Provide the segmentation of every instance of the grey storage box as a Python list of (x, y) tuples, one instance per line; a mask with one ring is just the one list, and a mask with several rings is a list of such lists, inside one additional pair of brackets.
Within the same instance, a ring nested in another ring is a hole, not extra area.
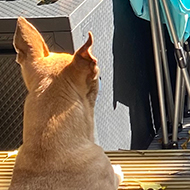
[(95, 112), (95, 131), (96, 141), (106, 150), (129, 149), (131, 138), (129, 116), (129, 111), (127, 107), (119, 103), (115, 110), (113, 107), (113, 57), (112, 52), (113, 30), (113, 13), (112, 0), (59, 0), (53, 4), (37, 6), (37, 0), (17, 0), (15, 1), (0, 1), (0, 77), (0, 99), (1, 103), (0, 110), (0, 150), (10, 150), (18, 148), (22, 143), (22, 130), (23, 106), (27, 91), (23, 82), (20, 71), (20, 66), (15, 63), (15, 52), (12, 43), (13, 36), (16, 24), (16, 19), (20, 16), (27, 18), (39, 31), (43, 36), (51, 51), (60, 52), (67, 52), (72, 53), (86, 41), (88, 34), (88, 30), (92, 31), (94, 38), (93, 54), (98, 58), (98, 64), (101, 70), (101, 93), (97, 101)]

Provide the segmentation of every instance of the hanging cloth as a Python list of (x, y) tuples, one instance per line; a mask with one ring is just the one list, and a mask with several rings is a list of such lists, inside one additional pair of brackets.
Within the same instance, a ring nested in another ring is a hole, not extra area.
[[(187, 39), (190, 35), (190, 0), (167, 0), (167, 4), (171, 13), (171, 14), (178, 38), (180, 41), (182, 40), (186, 41)], [(131, 5), (135, 14), (139, 17), (146, 20), (150, 20), (149, 14), (148, 1), (149, 0), (130, 0)], [(166, 24), (167, 25), (168, 33), (169, 31), (171, 41), (173, 42), (172, 36), (171, 36), (169, 28), (165, 14), (163, 14), (163, 10), (162, 6), (161, 7), (162, 11), (162, 19), (161, 17), (162, 22)], [(162, 5), (161, 0), (159, 0), (160, 2), (160, 4)]]

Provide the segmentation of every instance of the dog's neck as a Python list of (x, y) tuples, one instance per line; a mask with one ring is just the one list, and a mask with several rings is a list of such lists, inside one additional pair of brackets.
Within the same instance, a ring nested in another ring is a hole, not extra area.
[[(25, 105), (24, 121), (23, 142), (28, 141), (35, 142), (34, 140), (39, 134), (43, 134), (40, 142), (36, 140), (36, 143), (41, 143), (47, 148), (56, 147), (57, 143), (61, 143), (68, 147), (71, 142), (74, 143), (75, 139), (77, 144), (81, 140), (89, 140), (94, 142), (93, 130), (94, 126), (94, 110), (90, 107), (87, 99), (76, 99), (72, 93), (65, 95), (61, 96), (60, 92), (56, 95), (56, 89), (55, 91), (46, 95), (45, 91), (38, 97), (39, 93), (34, 93), (30, 92), (26, 100)], [(52, 96), (50, 101), (48, 96)]]

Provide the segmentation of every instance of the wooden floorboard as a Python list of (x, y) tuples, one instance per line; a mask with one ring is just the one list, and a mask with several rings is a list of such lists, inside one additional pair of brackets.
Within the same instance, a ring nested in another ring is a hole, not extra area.
[[(124, 180), (119, 189), (120, 190), (132, 189), (131, 190), (138, 189), (143, 189), (140, 187), (144, 184), (149, 184), (150, 188), (152, 185), (159, 184), (167, 190), (190, 190), (190, 150), (143, 150), (145, 151), (139, 150), (141, 151), (116, 151), (106, 152), (112, 164), (117, 164), (121, 165), (124, 176)], [(10, 183), (15, 160), (15, 156), (9, 157), (8, 159), (8, 152), (0, 152), (0, 190), (7, 190)]]

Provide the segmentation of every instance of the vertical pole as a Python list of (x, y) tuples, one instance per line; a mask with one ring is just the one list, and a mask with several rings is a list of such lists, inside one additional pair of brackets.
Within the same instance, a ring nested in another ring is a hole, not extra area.
[(172, 141), (173, 148), (178, 148), (177, 138), (178, 130), (179, 117), (180, 113), (180, 106), (181, 92), (182, 78), (182, 74), (181, 70), (179, 66), (177, 66), (176, 82), (175, 99), (175, 109), (174, 114), (173, 131), (172, 139), (173, 143)]
[(182, 80), (181, 91), (181, 95), (180, 108), (179, 119), (178, 128), (178, 132), (182, 131), (184, 120), (184, 113), (185, 101), (186, 89), (184, 77), (182, 75)]

